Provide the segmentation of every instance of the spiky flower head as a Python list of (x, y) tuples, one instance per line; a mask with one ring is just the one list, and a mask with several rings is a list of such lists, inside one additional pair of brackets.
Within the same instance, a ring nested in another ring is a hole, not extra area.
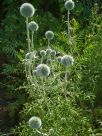
[(41, 127), (42, 123), (40, 118), (35, 116), (34, 116), (30, 118), (28, 122), (29, 126), (34, 129), (37, 129)]
[(36, 69), (37, 71), (36, 70), (37, 76), (43, 77), (47, 77), (50, 73), (50, 68), (45, 64), (39, 64)]
[(51, 31), (47, 31), (45, 32), (45, 36), (48, 40), (52, 40), (54, 37), (54, 33)]
[(34, 15), (35, 11), (35, 9), (32, 4), (28, 3), (23, 3), (25, 4), (22, 4), (20, 8), (20, 12), (23, 17), (32, 17)]
[(56, 51), (54, 50), (52, 50), (51, 53), (52, 56), (56, 56)]
[(60, 56), (59, 57), (58, 55), (57, 60), (60, 64), (61, 62), (62, 57)]
[(31, 30), (33, 32), (37, 31), (39, 27), (37, 23), (35, 21), (31, 21), (28, 25), (29, 30)]
[(41, 50), (40, 53), (40, 54), (42, 57), (46, 56), (46, 51), (45, 50)]
[(50, 55), (52, 51), (52, 49), (48, 48), (50, 49), (46, 49), (46, 55)]
[(64, 5), (66, 10), (72, 10), (74, 7), (74, 2), (72, 0), (68, 0), (64, 3), (66, 4)]
[(61, 59), (61, 63), (66, 67), (71, 66), (69, 65), (73, 65), (74, 60), (72, 56), (70, 55), (64, 55)]

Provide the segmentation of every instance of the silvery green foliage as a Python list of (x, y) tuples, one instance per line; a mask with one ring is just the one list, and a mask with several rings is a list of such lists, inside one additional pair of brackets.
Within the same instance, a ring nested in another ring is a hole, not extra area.
[(49, 49), (46, 50), (46, 55), (50, 55), (52, 51), (53, 50), (49, 48)]
[(37, 31), (39, 27), (37, 23), (35, 21), (31, 21), (28, 25), (29, 30), (31, 30), (33, 32)]
[(45, 36), (48, 40), (52, 40), (54, 37), (54, 33), (51, 31), (46, 31)]
[(70, 55), (64, 55), (61, 59), (61, 63), (66, 67), (71, 66), (69, 65), (73, 65), (74, 60), (72, 56)]
[(54, 50), (52, 50), (51, 53), (52, 56), (56, 56), (56, 51)]
[(45, 50), (41, 50), (40, 53), (40, 54), (42, 57), (46, 56), (46, 51)]
[(23, 17), (32, 17), (34, 15), (35, 11), (35, 9), (32, 4), (28, 3), (23, 3), (25, 4), (22, 4), (20, 8), (20, 12)]
[(66, 10), (72, 10), (74, 7), (74, 2), (72, 0), (68, 0), (64, 3), (66, 4), (64, 5)]
[(37, 129), (41, 127), (42, 123), (40, 118), (38, 117), (33, 116), (33, 117), (30, 118), (28, 122), (29, 126), (34, 129)]
[(36, 68), (37, 71), (36, 72), (37, 76), (43, 77), (47, 77), (50, 73), (50, 68), (45, 64), (39, 64)]
[(61, 62), (62, 57), (60, 56), (59, 57), (58, 55), (57, 60), (60, 64)]

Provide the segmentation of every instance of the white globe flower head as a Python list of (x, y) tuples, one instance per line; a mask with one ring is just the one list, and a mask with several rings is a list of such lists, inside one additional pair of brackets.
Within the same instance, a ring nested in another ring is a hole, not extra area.
[(71, 66), (69, 65), (73, 65), (74, 60), (72, 56), (70, 55), (64, 55), (61, 59), (61, 63), (66, 67)]
[(45, 64), (39, 64), (36, 69), (37, 71), (36, 72), (37, 76), (43, 77), (47, 77), (50, 73), (50, 68)]
[(45, 36), (48, 40), (52, 40), (54, 37), (54, 33), (51, 31), (47, 31), (45, 32)]
[(20, 12), (23, 17), (32, 17), (34, 15), (35, 11), (35, 9), (32, 4), (28, 3), (23, 3), (25, 4), (22, 4), (20, 8)]
[(68, 0), (64, 3), (66, 4), (64, 5), (66, 10), (72, 10), (74, 7), (75, 6), (73, 1), (72, 0)]
[(40, 54), (42, 57), (46, 56), (46, 51), (45, 50), (41, 50), (40, 53)]
[(49, 48), (49, 49), (46, 50), (46, 55), (50, 55), (52, 51), (53, 50)]
[(35, 21), (31, 21), (28, 25), (29, 30), (31, 30), (33, 32), (37, 31), (39, 27), (37, 23)]
[(42, 123), (40, 118), (35, 116), (34, 116), (30, 118), (28, 122), (29, 126), (33, 129), (37, 129), (41, 127)]

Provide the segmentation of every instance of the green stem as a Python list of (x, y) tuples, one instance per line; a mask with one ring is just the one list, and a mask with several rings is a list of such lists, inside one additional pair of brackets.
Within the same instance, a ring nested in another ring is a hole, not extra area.
[(50, 47), (50, 40), (48, 38), (48, 50)]
[(32, 48), (32, 52), (34, 49), (34, 32), (32, 32), (32, 44), (31, 42)]
[(30, 38), (28, 25), (28, 16), (26, 19), (26, 24), (27, 36), (28, 46), (28, 50), (30, 54), (30, 49), (31, 51), (30, 46)]
[(68, 36), (70, 36), (70, 26), (69, 17), (70, 13), (68, 9), (67, 18), (68, 28), (67, 32), (68, 30)]

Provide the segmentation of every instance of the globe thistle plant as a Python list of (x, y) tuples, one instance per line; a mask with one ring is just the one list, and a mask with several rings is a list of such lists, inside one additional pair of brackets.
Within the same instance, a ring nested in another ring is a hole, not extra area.
[(66, 67), (73, 65), (74, 60), (72, 56), (70, 55), (64, 55), (61, 59), (61, 63)]
[(62, 57), (60, 56), (59, 57), (58, 55), (57, 60), (60, 64), (61, 62)]
[(20, 12), (23, 17), (32, 17), (34, 15), (35, 11), (35, 9), (32, 4), (28, 3), (23, 3), (25, 4), (22, 4), (20, 8)]
[(74, 7), (74, 2), (71, 0), (67, 0), (65, 3), (65, 7), (67, 11), (68, 9), (68, 11), (73, 9)]
[(40, 118), (35, 116), (34, 116), (30, 118), (28, 122), (29, 126), (33, 129), (37, 129), (41, 127), (42, 123)]
[(31, 30), (33, 32), (37, 31), (39, 27), (37, 23), (35, 21), (31, 21), (28, 25), (29, 30)]
[(48, 40), (52, 40), (54, 37), (54, 33), (51, 31), (46, 31), (45, 36)]
[(40, 53), (40, 54), (42, 57), (46, 56), (46, 51), (45, 50), (41, 50)]
[(74, 2), (71, 0), (67, 0), (64, 5), (64, 6), (67, 11), (67, 23), (68, 27), (67, 32), (68, 30), (68, 36), (70, 36), (70, 22), (69, 21), (70, 9), (71, 11), (74, 7)]
[(50, 48), (46, 50), (46, 55), (51, 55), (52, 49), (51, 50)]
[(54, 33), (51, 31), (46, 31), (45, 34), (45, 36), (48, 40), (48, 49), (50, 46), (50, 39), (51, 41), (54, 37)]
[(50, 72), (50, 68), (45, 64), (39, 64), (36, 68), (37, 72), (36, 70), (37, 75), (41, 77), (45, 77), (49, 76)]

